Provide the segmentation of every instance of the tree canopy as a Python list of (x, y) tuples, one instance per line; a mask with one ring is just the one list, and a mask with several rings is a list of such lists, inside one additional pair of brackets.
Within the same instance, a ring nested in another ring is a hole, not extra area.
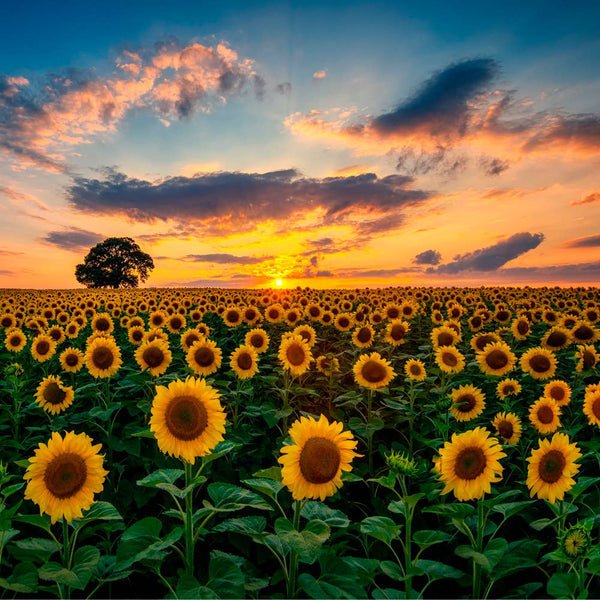
[(100, 288), (104, 287), (113, 288), (130, 288), (137, 287), (140, 281), (145, 282), (154, 266), (151, 256), (143, 252), (138, 245), (132, 238), (126, 237), (121, 238), (111, 237), (93, 247), (86, 256), (83, 263), (76, 266), (75, 275), (78, 282), (89, 288)]

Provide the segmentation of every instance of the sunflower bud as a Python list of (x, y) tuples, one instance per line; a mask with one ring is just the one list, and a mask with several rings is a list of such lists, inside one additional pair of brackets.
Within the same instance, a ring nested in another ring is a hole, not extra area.
[(391, 471), (399, 475), (410, 477), (416, 477), (419, 470), (415, 461), (407, 457), (402, 453), (398, 453), (392, 450), (385, 458), (387, 464)]
[(589, 529), (583, 524), (579, 523), (565, 530), (559, 540), (559, 548), (567, 558), (572, 559), (582, 557), (586, 554), (587, 550), (591, 545), (591, 535)]

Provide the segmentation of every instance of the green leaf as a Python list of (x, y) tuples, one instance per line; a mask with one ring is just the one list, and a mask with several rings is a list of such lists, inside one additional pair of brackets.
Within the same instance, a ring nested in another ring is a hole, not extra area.
[(309, 564), (314, 563), (318, 557), (323, 543), (329, 538), (330, 532), (329, 526), (322, 521), (314, 519), (308, 522), (304, 529), (300, 532), (294, 529), (289, 520), (282, 518), (275, 520), (275, 531), (278, 537), (288, 546), (297, 553), (300, 560)]
[(539, 564), (537, 558), (541, 548), (545, 545), (542, 541), (525, 538), (508, 544), (502, 560), (497, 564), (493, 572), (494, 578), (499, 579), (513, 574), (523, 569), (534, 568)]
[(38, 580), (38, 571), (35, 565), (30, 562), (21, 562), (16, 564), (8, 578), (0, 578), (0, 587), (15, 592), (27, 594), (32, 594), (37, 592)]
[(380, 568), (383, 573), (389, 577), (397, 581), (404, 581), (405, 577), (403, 573), (398, 564), (387, 560), (385, 560), (380, 562)]
[(40, 528), (49, 533), (50, 533), (51, 529), (51, 520), (49, 515), (44, 514), (42, 515), (17, 515), (12, 518), (17, 521), (30, 524)]
[[(36, 559), (42, 562), (47, 561), (52, 554), (58, 551), (58, 547), (52, 540), (44, 538), (26, 538), (28, 539), (18, 540), (14, 543), (14, 547), (22, 551), (23, 559)], [(20, 558), (21, 554), (19, 552), (17, 558)]]
[(379, 540), (390, 546), (392, 541), (397, 538), (401, 530), (401, 526), (396, 524), (393, 520), (387, 517), (380, 516), (366, 517), (361, 523), (360, 526), (361, 533)]
[(452, 518), (462, 520), (474, 513), (475, 509), (472, 505), (457, 503), (455, 504), (441, 504), (434, 506), (423, 508), (422, 512), (438, 514), (439, 515), (448, 518)]
[(213, 528), (212, 531), (217, 532), (231, 532), (238, 533), (252, 537), (257, 536), (261, 536), (265, 531), (267, 524), (266, 518), (261, 516), (244, 516), (246, 517), (226, 519)]
[(521, 501), (505, 503), (498, 504), (494, 506), (492, 510), (499, 513), (506, 519), (517, 514), (523, 510), (528, 506), (534, 502), (534, 500), (527, 500), (525, 501)]
[(182, 469), (161, 469), (155, 471), (144, 478), (137, 481), (137, 485), (147, 487), (151, 487), (153, 488), (158, 487), (158, 484), (172, 484), (185, 474)]
[(342, 511), (333, 509), (323, 503), (315, 501), (307, 501), (303, 508), (301, 515), (308, 520), (317, 519), (325, 523), (330, 527), (347, 528), (351, 522), (348, 518)]
[(11, 539), (20, 533), (20, 531), (15, 529), (3, 526), (0, 530), (0, 549)]
[(455, 548), (454, 552), (457, 556), (468, 559), (471, 559), (478, 564), (482, 566), (488, 572), (492, 569), (489, 561), (487, 557), (482, 553), (475, 550), (472, 546), (466, 545), (461, 545)]
[(417, 493), (406, 497), (400, 500), (390, 502), (387, 509), (391, 512), (403, 515), (406, 519), (407, 514), (407, 510), (413, 510), (419, 500), (426, 495), (423, 493)]
[(133, 437), (140, 438), (148, 438), (155, 439), (155, 436), (153, 432), (148, 429), (144, 429), (144, 430), (129, 434)]
[(355, 574), (358, 578), (363, 586), (367, 586), (372, 583), (377, 573), (379, 565), (379, 561), (375, 559), (371, 559), (360, 557), (342, 556), (341, 559), (342, 563), (347, 567), (348, 572)]
[(209, 580), (207, 583), (207, 587), (214, 591), (221, 598), (241, 598), (245, 597), (245, 578), (243, 573), (237, 562), (236, 557), (220, 551), (215, 550), (210, 553), (209, 572)]
[(40, 579), (53, 581), (59, 584), (66, 585), (70, 587), (77, 587), (79, 584), (79, 578), (75, 572), (67, 569), (57, 562), (51, 561), (38, 569), (38, 574)]
[(406, 598), (406, 593), (403, 591), (391, 588), (381, 588), (373, 590), (372, 594), (374, 599), (379, 600), (402, 599)]
[(415, 566), (422, 569), (425, 573), (430, 581), (434, 581), (440, 579), (448, 579), (446, 578), (458, 579), (464, 576), (464, 572), (444, 563), (437, 561), (420, 559), (415, 562)]
[(260, 478), (269, 479), (275, 481), (281, 482), (282, 478), (281, 471), (281, 467), (273, 466), (268, 468), (257, 471), (251, 475), (255, 478)]
[(219, 596), (211, 589), (205, 586), (202, 586), (195, 577), (183, 574), (178, 581), (176, 589), (176, 597), (180, 599), (187, 599), (191, 600), (198, 599), (208, 599), (219, 598)]
[(74, 520), (75, 526), (81, 526), (96, 520), (122, 520), (123, 518), (115, 507), (111, 503), (103, 501), (98, 501), (91, 505), (89, 510), (84, 513), (83, 517)]
[(278, 481), (267, 478), (258, 478), (254, 479), (247, 479), (242, 481), (243, 484), (251, 488), (255, 491), (261, 493), (274, 500), (276, 499), (279, 492), (283, 489), (283, 485)]
[(506, 539), (497, 537), (491, 540), (486, 546), (483, 553), (489, 562), (490, 566), (487, 572), (491, 572), (504, 556), (505, 553), (508, 547), (508, 543)]
[(579, 596), (578, 591), (578, 578), (577, 573), (554, 573), (547, 582), (547, 593), (555, 598), (576, 598)]
[(98, 563), (100, 558), (100, 552), (96, 547), (87, 545), (77, 549), (74, 555), (72, 571), (76, 574), (78, 581), (77, 586), (72, 586), (83, 591), (92, 576), (94, 569)]
[(421, 548), (426, 548), (435, 544), (446, 542), (452, 539), (451, 535), (440, 530), (421, 530), (413, 533), (413, 541)]
[(95, 567), (93, 575), (99, 581), (109, 582), (116, 581), (129, 577), (134, 572), (130, 570), (118, 571), (115, 569), (116, 565), (116, 556), (112, 555), (102, 555)]
[(540, 531), (553, 523), (554, 519), (543, 518), (534, 521), (529, 524), (530, 526), (531, 527), (537, 531)]
[[(350, 599), (348, 598), (364, 597), (357, 589), (355, 585), (349, 589), (339, 586), (339, 584), (345, 585), (349, 582), (338, 575), (333, 574), (323, 574), (317, 579), (309, 573), (303, 573), (299, 575), (297, 582), (300, 588), (306, 592), (310, 598), (324, 598), (328, 599), (343, 598)], [(351, 579), (349, 584), (353, 585)]]
[(225, 512), (234, 511), (249, 507), (256, 509), (269, 511), (273, 510), (272, 506), (264, 500), (261, 496), (254, 492), (232, 484), (224, 483), (211, 483), (207, 489), (208, 493), (214, 505), (213, 507), (205, 500), (204, 505), (208, 508), (214, 509)]
[(13, 484), (4, 488), (1, 490), (1, 494), (6, 498), (8, 497), (19, 490), (27, 484), (23, 482), (21, 483)]

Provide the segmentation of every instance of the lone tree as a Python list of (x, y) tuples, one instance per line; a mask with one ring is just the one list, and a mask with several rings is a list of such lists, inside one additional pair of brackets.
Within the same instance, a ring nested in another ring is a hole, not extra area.
[(75, 275), (78, 282), (90, 288), (100, 288), (104, 287), (115, 288), (123, 287), (128, 288), (138, 287), (139, 281), (145, 282), (154, 266), (151, 256), (143, 252), (133, 239), (127, 237), (121, 238), (111, 237), (93, 247), (86, 256), (83, 263), (76, 266)]

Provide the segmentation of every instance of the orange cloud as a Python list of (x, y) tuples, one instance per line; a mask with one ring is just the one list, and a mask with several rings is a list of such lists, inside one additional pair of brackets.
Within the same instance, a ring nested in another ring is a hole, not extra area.
[(600, 192), (594, 192), (585, 196), (581, 200), (573, 201), (569, 204), (574, 205), (584, 205), (589, 204), (596, 203), (600, 202)]

